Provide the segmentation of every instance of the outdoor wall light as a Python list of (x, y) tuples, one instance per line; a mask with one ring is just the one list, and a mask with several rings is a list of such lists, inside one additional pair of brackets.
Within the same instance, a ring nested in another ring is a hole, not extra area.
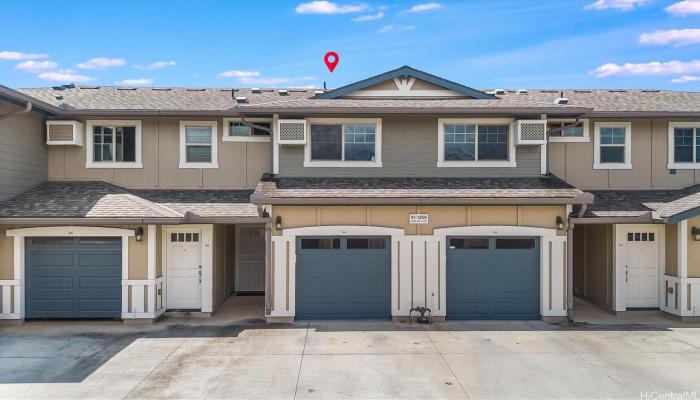
[(557, 216), (556, 219), (556, 228), (559, 230), (564, 230), (565, 228), (565, 224), (563, 219), (561, 216)]
[(144, 231), (143, 227), (138, 227), (135, 232), (135, 240), (139, 242), (141, 242), (143, 239)]
[(700, 228), (696, 227), (692, 227), (691, 229), (691, 233), (694, 241), (700, 241)]
[(281, 216), (277, 216), (275, 220), (275, 225), (277, 230), (282, 230), (282, 218)]

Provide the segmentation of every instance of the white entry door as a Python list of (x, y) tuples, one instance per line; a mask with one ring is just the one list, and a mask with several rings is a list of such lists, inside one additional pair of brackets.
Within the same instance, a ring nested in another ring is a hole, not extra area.
[(659, 238), (656, 232), (640, 230), (628, 231), (625, 246), (625, 254), (626, 260), (625, 271), (627, 307), (636, 308), (655, 308), (659, 306)]
[(201, 235), (199, 231), (189, 231), (187, 232), (170, 232), (168, 239), (167, 258), (167, 277), (166, 296), (168, 309), (193, 310), (199, 310), (202, 306), (202, 268)]

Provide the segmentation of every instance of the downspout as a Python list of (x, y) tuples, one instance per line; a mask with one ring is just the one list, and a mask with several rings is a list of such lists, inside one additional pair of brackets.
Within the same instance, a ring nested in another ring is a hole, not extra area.
[(24, 109), (12, 112), (7, 114), (1, 115), (0, 116), (0, 120), (17, 116), (28, 113), (32, 110), (33, 106), (31, 102), (27, 102)]
[(272, 273), (271, 256), (271, 223), (267, 222), (265, 225), (265, 317), (271, 315), (272, 305), (271, 301), (272, 297), (271, 274)]

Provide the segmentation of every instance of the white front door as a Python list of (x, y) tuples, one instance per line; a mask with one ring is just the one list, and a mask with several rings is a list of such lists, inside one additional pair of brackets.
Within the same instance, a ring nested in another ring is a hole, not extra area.
[(193, 310), (198, 310), (202, 308), (202, 265), (201, 232), (196, 231), (187, 231), (169, 232), (167, 252), (167, 276), (166, 297), (168, 309)]
[(625, 247), (625, 272), (627, 307), (634, 308), (645, 308), (650, 307), (657, 308), (659, 304), (659, 240), (657, 232), (640, 229), (627, 232)]

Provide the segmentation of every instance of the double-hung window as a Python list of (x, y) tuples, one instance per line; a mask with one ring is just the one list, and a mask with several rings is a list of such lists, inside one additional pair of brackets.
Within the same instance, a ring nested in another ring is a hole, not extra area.
[(87, 142), (86, 151), (86, 168), (141, 168), (141, 121), (117, 120), (88, 120), (86, 131)]
[(223, 120), (224, 132), (222, 137), (222, 141), (257, 142), (270, 142), (271, 138), (272, 120), (268, 118), (246, 118), (245, 123), (239, 118), (226, 118)]
[(218, 168), (217, 151), (217, 121), (180, 121), (180, 168)]
[(668, 139), (669, 147), (668, 156), (669, 158), (668, 169), (700, 169), (700, 123), (694, 122), (671, 122), (669, 125)]
[(593, 169), (632, 169), (631, 152), (631, 123), (627, 122), (597, 122), (595, 126), (594, 161)]
[(511, 125), (511, 120), (466, 120), (444, 119), (439, 121), (438, 156), (438, 167), (476, 166), (511, 167), (515, 166), (513, 145), (510, 133)]
[(381, 167), (381, 121), (376, 119), (329, 120), (318, 119), (309, 120), (310, 142), (306, 147), (305, 166), (338, 167)]

